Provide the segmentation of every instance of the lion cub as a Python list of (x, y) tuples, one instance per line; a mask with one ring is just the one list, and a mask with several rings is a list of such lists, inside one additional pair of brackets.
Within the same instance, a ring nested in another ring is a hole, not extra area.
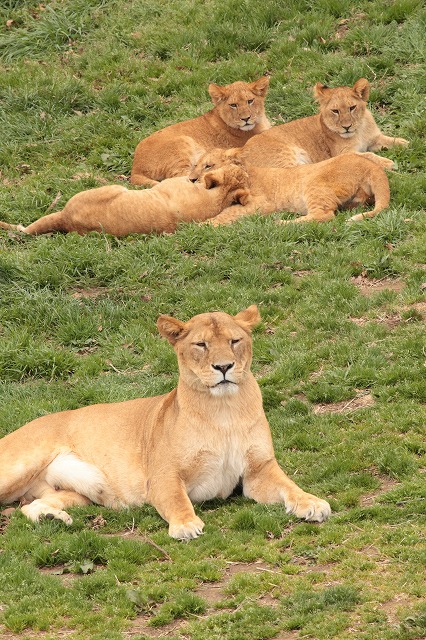
[(262, 77), (256, 81), (249, 83), (240, 81), (224, 86), (210, 84), (208, 90), (214, 105), (212, 110), (196, 118), (171, 125), (150, 135), (139, 143), (136, 148), (132, 168), (130, 182), (137, 185), (151, 186), (167, 178), (188, 175), (200, 155), (206, 151), (216, 147), (224, 148), (239, 147), (243, 145), (253, 136), (267, 129), (271, 126), (265, 114), (264, 101), (269, 85), (269, 77)]
[(270, 128), (254, 140), (250, 140), (245, 144), (241, 156), (245, 161), (256, 166), (285, 167), (303, 164), (316, 163), (347, 152), (372, 152), (397, 145), (407, 145), (408, 141), (402, 138), (385, 136), (378, 128), (371, 113), (366, 107), (370, 89), (368, 80), (361, 78), (352, 87), (342, 86), (335, 88), (330, 88), (320, 83), (315, 84), (314, 95), (319, 104), (320, 112), (316, 115), (296, 120)]
[[(333, 219), (337, 208), (352, 208), (367, 203), (374, 199), (376, 205), (372, 211), (352, 216), (351, 221), (373, 217), (380, 211), (388, 206), (390, 198), (389, 183), (383, 167), (383, 159), (388, 167), (389, 161), (372, 153), (367, 152), (362, 154), (349, 153), (314, 164), (286, 168), (258, 167), (242, 162), (249, 175), (249, 192), (240, 199), (240, 203), (229, 207), (208, 222), (214, 226), (233, 222), (239, 217), (256, 213), (268, 214), (284, 210), (303, 214), (293, 221), (281, 221), (282, 225), (290, 222), (327, 221)], [(207, 167), (214, 168), (240, 162), (241, 149), (227, 150), (216, 149), (202, 157), (190, 176), (191, 180), (201, 179)]]
[(71, 524), (73, 520), (64, 509), (92, 502), (116, 509), (150, 503), (169, 524), (169, 535), (179, 539), (197, 538), (202, 532), (205, 523), (195, 513), (192, 503), (228, 497), (241, 480), (244, 496), (262, 503), (282, 503), (287, 513), (309, 521), (323, 522), (330, 516), (330, 506), (326, 501), (304, 491), (283, 472), (276, 460), (269, 426), (263, 409), (260, 389), (251, 371), (252, 351), (251, 330), (261, 321), (258, 309), (253, 305), (234, 316), (222, 312), (202, 313), (185, 322), (169, 316), (159, 316), (157, 323), (160, 334), (173, 345), (178, 361), (180, 375), (177, 387), (164, 395), (108, 404), (99, 404), (39, 417), (0, 440), (0, 502), (6, 504), (20, 500), (24, 514), (34, 522), (45, 516)]
[(217, 170), (206, 173), (200, 183), (194, 184), (186, 178), (169, 178), (151, 189), (143, 190), (131, 190), (119, 185), (106, 186), (84, 191), (73, 196), (61, 211), (44, 216), (27, 227), (0, 222), (0, 228), (17, 230), (32, 235), (38, 235), (54, 231), (67, 232), (76, 232), (81, 235), (93, 231), (108, 233), (119, 237), (134, 233), (152, 233), (173, 232), (180, 222), (201, 221), (216, 215), (223, 209), (247, 196), (248, 175), (243, 168), (234, 164), (230, 164)]

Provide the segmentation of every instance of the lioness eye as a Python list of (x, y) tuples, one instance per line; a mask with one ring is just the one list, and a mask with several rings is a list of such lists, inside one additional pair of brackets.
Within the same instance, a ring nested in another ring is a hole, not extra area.
[(240, 341), (241, 343), (241, 338), (237, 339), (232, 339), (231, 341), (231, 345), (233, 345), (233, 346), (239, 343)]
[(207, 170), (212, 168), (212, 165), (206, 164), (208, 165), (205, 165), (204, 169)]
[(356, 109), (356, 105), (352, 105), (354, 106), (350, 106), (350, 110), (351, 112), (355, 110)]
[(333, 113), (338, 115), (339, 114), (339, 110), (337, 109), (333, 109), (331, 110), (332, 112)]
[(238, 105), (235, 103), (231, 103), (233, 104), (229, 104), (229, 105), (232, 109), (236, 109)]
[(247, 103), (250, 105), (254, 103), (254, 99), (251, 99), (247, 100)]
[(204, 342), (200, 341), (200, 342), (195, 343), (195, 345), (201, 348), (206, 348), (206, 342)]

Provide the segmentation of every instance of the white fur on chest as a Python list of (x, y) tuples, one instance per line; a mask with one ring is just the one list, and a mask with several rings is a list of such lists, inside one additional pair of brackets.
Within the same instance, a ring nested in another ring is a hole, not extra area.
[(194, 474), (187, 483), (187, 492), (192, 501), (199, 502), (217, 497), (225, 498), (230, 495), (244, 473), (246, 466), (247, 440), (239, 429), (234, 429), (232, 424), (225, 421), (221, 424), (217, 424), (214, 433), (206, 436), (205, 440), (199, 447), (196, 457), (197, 462), (194, 466)]

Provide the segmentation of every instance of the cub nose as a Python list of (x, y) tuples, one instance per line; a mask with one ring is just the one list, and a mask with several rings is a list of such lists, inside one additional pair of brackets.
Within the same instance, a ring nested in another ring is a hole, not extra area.
[(190, 182), (194, 183), (197, 182), (197, 178), (195, 176), (195, 178), (190, 176), (189, 178)]
[(212, 367), (214, 369), (222, 372), (224, 376), (225, 376), (228, 370), (232, 369), (235, 363), (233, 361), (232, 363), (220, 364), (213, 364)]
[(342, 125), (344, 129), (345, 129), (348, 133), (351, 128), (351, 125), (347, 126)]
[(243, 120), (247, 125), (250, 119), (250, 115), (249, 117), (248, 117), (243, 118), (242, 116), (241, 120)]

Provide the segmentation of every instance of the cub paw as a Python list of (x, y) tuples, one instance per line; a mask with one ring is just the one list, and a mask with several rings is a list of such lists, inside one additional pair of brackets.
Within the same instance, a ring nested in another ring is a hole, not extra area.
[(297, 495), (286, 501), (285, 502), (286, 513), (308, 521), (317, 522), (322, 522), (328, 519), (331, 514), (331, 508), (328, 502), (313, 495), (304, 492), (300, 495)]
[(184, 523), (170, 523), (169, 528), (169, 535), (175, 539), (184, 540), (188, 540), (196, 538), (203, 533), (204, 524), (202, 520), (196, 516), (192, 520)]
[(73, 521), (70, 515), (64, 511), (55, 508), (37, 499), (27, 505), (23, 505), (21, 509), (25, 516), (34, 522), (38, 522), (43, 517), (50, 519), (55, 519), (63, 521), (66, 525), (71, 525)]
[(394, 139), (394, 143), (397, 145), (405, 146), (409, 145), (409, 141), (403, 138), (400, 138), (398, 137)]

